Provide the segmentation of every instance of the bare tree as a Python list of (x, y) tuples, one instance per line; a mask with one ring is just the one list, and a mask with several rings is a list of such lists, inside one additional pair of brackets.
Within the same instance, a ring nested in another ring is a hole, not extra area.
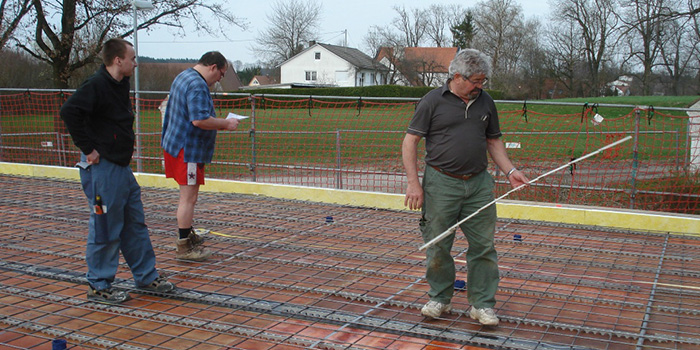
[(7, 49), (0, 51), (0, 87), (5, 88), (52, 88), (53, 86), (50, 77), (50, 67), (44, 63), (37, 60), (24, 52)]
[(588, 91), (584, 94), (598, 96), (603, 85), (599, 76), (605, 60), (609, 60), (610, 54), (615, 50), (617, 37), (615, 35), (618, 30), (618, 17), (615, 11), (617, 5), (615, 0), (554, 0), (554, 12), (559, 14), (560, 23), (570, 22), (576, 25), (576, 33), (582, 38), (583, 52), (590, 82)]
[(392, 8), (396, 11), (398, 16), (393, 19), (392, 26), (397, 29), (402, 41), (401, 45), (405, 47), (418, 47), (423, 43), (424, 37), (426, 34), (428, 22), (426, 18), (425, 10), (418, 9), (414, 9), (410, 11), (406, 10), (405, 6), (395, 6)]
[(365, 45), (369, 47), (371, 51), (376, 52), (375, 58), (384, 59), (385, 65), (389, 67), (389, 73), (386, 80), (390, 84), (400, 83), (406, 85), (412, 85), (416, 79), (405, 75), (413, 75), (406, 71), (409, 67), (415, 67), (416, 62), (409, 62), (404, 55), (405, 48), (410, 47), (417, 47), (422, 43), (427, 29), (427, 23), (425, 10), (415, 9), (409, 11), (404, 7), (393, 6), (398, 16), (393, 18), (391, 24), (385, 27), (379, 26), (372, 26), (365, 38)]
[[(584, 70), (582, 69), (585, 65), (584, 43), (578, 27), (574, 22), (566, 22), (562, 23), (550, 22), (548, 26), (546, 41), (547, 52), (546, 59), (546, 63), (548, 68), (555, 80), (554, 86), (550, 89), (549, 98), (564, 97), (564, 96), (577, 97), (583, 95)], [(558, 91), (562, 91), (564, 95), (558, 93)]]
[[(33, 0), (36, 17), (36, 24), (33, 42), (17, 40), (19, 46), (32, 56), (48, 63), (52, 66), (54, 82), (57, 88), (67, 88), (73, 73), (85, 66), (98, 60), (98, 55), (104, 42), (112, 37), (127, 37), (133, 33), (133, 8), (131, 2), (127, 0), (113, 1), (109, 0), (81, 1), (76, 0), (50, 1)], [(232, 25), (245, 26), (240, 19), (231, 14), (220, 4), (202, 0), (154, 0), (153, 4), (155, 9), (146, 12), (146, 19), (138, 24), (138, 29), (149, 28), (156, 25), (162, 25), (185, 30), (185, 23), (192, 22), (196, 29), (217, 34), (220, 29)], [(54, 24), (50, 19), (60, 17), (60, 23)], [(200, 12), (209, 12), (212, 16), (205, 16)]]
[[(694, 34), (692, 38), (695, 42), (700, 42), (700, 11), (695, 11), (690, 14), (691, 21), (692, 25), (691, 28)], [(696, 91), (700, 90), (700, 48), (698, 48), (695, 55), (696, 61), (695, 65), (696, 73)], [(700, 9), (700, 0), (698, 5), (694, 2), (697, 0), (689, 0), (689, 9)]]
[(518, 62), (524, 50), (523, 44), (526, 36), (536, 34), (527, 30), (521, 7), (512, 0), (488, 0), (484, 2), (479, 2), (474, 11), (477, 33), (474, 39), (474, 47), (491, 56), (493, 70), (491, 79), (492, 87), (503, 88), (508, 84), (508, 79), (516, 73)]
[(430, 39), (432, 44), (438, 47), (445, 47), (451, 45), (452, 42), (449, 38), (449, 34), (451, 29), (462, 21), (464, 10), (458, 5), (451, 5), (433, 4), (424, 12), (426, 19), (426, 34)]
[(691, 17), (677, 17), (666, 21), (662, 30), (661, 37), (660, 57), (663, 66), (671, 79), (671, 89), (674, 95), (681, 95), (680, 82), (690, 66), (695, 63), (696, 56), (700, 48), (700, 42), (694, 39), (695, 33), (691, 28), (694, 24)]
[(669, 6), (675, 7), (674, 1), (662, 0), (624, 0), (624, 6), (625, 12), (622, 17), (623, 18), (625, 38), (628, 48), (628, 60), (633, 60), (640, 64), (643, 70), (640, 78), (642, 85), (642, 91), (644, 95), (649, 95), (651, 91), (653, 69), (658, 63), (663, 44), (663, 40), (661, 36), (665, 24), (668, 20), (669, 16), (661, 14), (668, 14), (672, 11)]
[(276, 65), (294, 56), (303, 50), (305, 44), (316, 38), (319, 25), (322, 7), (320, 3), (311, 0), (304, 2), (300, 0), (277, 0), (272, 7), (272, 12), (267, 15), (267, 19), (269, 27), (265, 30), (259, 33), (256, 39), (256, 46), (252, 49), (263, 57), (272, 65)]
[(33, 5), (32, 0), (2, 0), (0, 3), (0, 50), (2, 50), (10, 39), (26, 14), (30, 12)]
[[(517, 80), (519, 83), (515, 94), (511, 96), (523, 99), (539, 98), (544, 95), (545, 81), (549, 75), (545, 62), (547, 53), (543, 45), (544, 35), (533, 35), (525, 36), (525, 41), (521, 42), (524, 49), (521, 57), (518, 63), (518, 68)], [(526, 30), (536, 33), (541, 33), (541, 23), (537, 20), (526, 21)]]

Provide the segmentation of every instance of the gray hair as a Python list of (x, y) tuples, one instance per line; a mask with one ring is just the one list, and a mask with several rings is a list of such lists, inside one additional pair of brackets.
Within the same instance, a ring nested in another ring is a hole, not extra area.
[(490, 57), (483, 53), (475, 49), (462, 49), (456, 54), (455, 58), (451, 61), (448, 72), (451, 78), (458, 73), (463, 76), (468, 78), (475, 74), (484, 74), (488, 78), (491, 74), (491, 70)]

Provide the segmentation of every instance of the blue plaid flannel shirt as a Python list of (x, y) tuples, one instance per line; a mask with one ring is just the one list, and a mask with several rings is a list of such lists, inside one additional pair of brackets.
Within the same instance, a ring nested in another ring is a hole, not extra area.
[(178, 75), (172, 83), (163, 123), (161, 142), (163, 149), (173, 157), (177, 157), (181, 149), (184, 149), (184, 161), (192, 163), (210, 163), (213, 157), (216, 135), (216, 130), (204, 130), (194, 126), (191, 121), (204, 120), (210, 117), (215, 117), (215, 111), (209, 88), (203, 77), (193, 68), (189, 68)]

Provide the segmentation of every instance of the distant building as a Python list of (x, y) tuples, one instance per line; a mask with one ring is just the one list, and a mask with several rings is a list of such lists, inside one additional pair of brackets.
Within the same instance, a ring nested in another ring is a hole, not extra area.
[(378, 52), (375, 59), (390, 69), (390, 83), (406, 86), (430, 86), (437, 87), (443, 85), (449, 77), (448, 69), (451, 62), (459, 49), (455, 47), (407, 47), (403, 48), (383, 47)]
[(351, 87), (379, 85), (386, 84), (386, 75), (389, 69), (369, 56), (354, 48), (311, 42), (309, 47), (280, 65), (280, 84), (298, 86), (328, 86)]
[(630, 96), (630, 87), (633, 81), (633, 77), (629, 76), (622, 75), (616, 80), (607, 84), (608, 88), (617, 96)]
[(251, 80), (248, 86), (258, 86), (269, 85), (278, 84), (277, 80), (273, 77), (265, 75), (255, 75)]

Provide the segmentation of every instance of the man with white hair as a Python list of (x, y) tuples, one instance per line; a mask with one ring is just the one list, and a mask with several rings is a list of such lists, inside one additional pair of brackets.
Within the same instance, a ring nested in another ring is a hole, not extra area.
[[(493, 201), (494, 180), (487, 170), (488, 163), (487, 152), (504, 173), (514, 188), (530, 181), (509, 160), (504, 144), (499, 138), (501, 134), (495, 103), (489, 94), (481, 89), (490, 75), (490, 58), (477, 50), (465, 49), (457, 53), (449, 68), (450, 78), (445, 85), (429, 92), (419, 102), (402, 144), (402, 156), (408, 182), (405, 203), (410, 209), (422, 209), (420, 228), (424, 242), (428, 242), (461, 220)], [(467, 286), (468, 300), (471, 305), (469, 315), (484, 325), (497, 326), (499, 321), (494, 310), (499, 279), (497, 256), (494, 243), (494, 235), (496, 219), (496, 206), (491, 205), (460, 226), (468, 241), (469, 247), (466, 257), (468, 267)], [(425, 316), (435, 318), (451, 310), (451, 300), (454, 293), (455, 267), (451, 252), (455, 235), (451, 234), (426, 250), (426, 278), (430, 286), (429, 299), (420, 312)], [(426, 139), (425, 171), (422, 186), (418, 177), (417, 150), (421, 137)]]

